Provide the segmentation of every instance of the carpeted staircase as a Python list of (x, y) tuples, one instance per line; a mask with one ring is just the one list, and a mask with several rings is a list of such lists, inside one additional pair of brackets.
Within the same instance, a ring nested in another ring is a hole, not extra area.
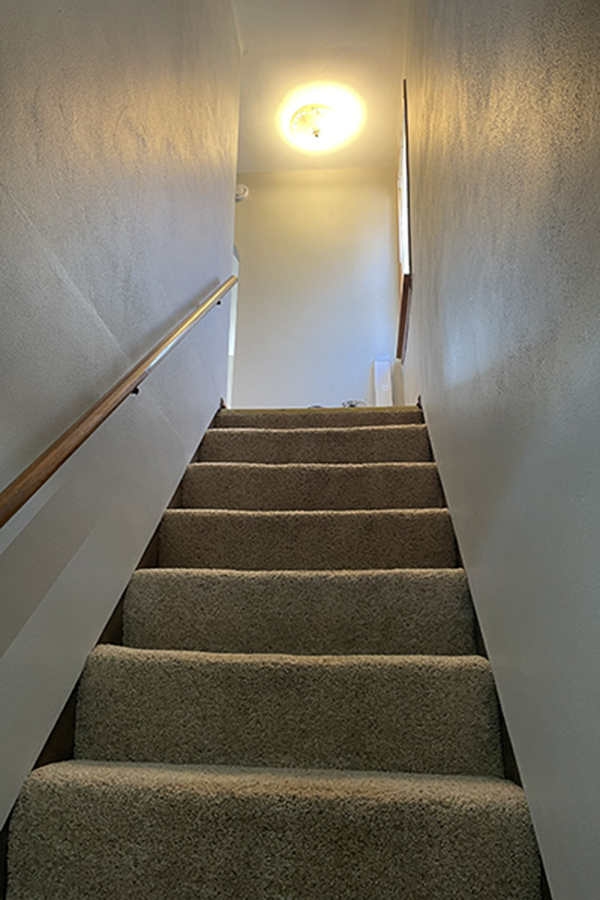
[(540, 866), (524, 793), (504, 776), (498, 705), (489, 664), (476, 650), (473, 609), (420, 410), (408, 409), (220, 411), (182, 485), (182, 509), (168, 509), (159, 530), (159, 568), (136, 571), (124, 599), (124, 646), (100, 645), (90, 656), (78, 690), (75, 759), (36, 770), (27, 781), (12, 818), (9, 845), (9, 900), (218, 900), (540, 900)]

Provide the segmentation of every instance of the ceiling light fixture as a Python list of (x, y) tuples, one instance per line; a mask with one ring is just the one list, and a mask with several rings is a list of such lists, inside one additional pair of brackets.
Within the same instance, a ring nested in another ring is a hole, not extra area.
[(278, 125), (281, 136), (290, 144), (303, 152), (313, 154), (323, 153), (338, 149), (352, 141), (362, 129), (366, 118), (364, 104), (357, 94), (344, 85), (320, 82), (316, 82), (296, 89), (286, 97), (278, 112)]
[(290, 130), (297, 140), (319, 140), (327, 139), (330, 128), (335, 121), (335, 115), (330, 107), (316, 104), (309, 104), (296, 111), (293, 115), (290, 124)]

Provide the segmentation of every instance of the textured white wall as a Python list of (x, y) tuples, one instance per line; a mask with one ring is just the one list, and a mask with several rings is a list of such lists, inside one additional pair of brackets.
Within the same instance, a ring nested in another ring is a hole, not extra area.
[(600, 895), (600, 553), (600, 421), (597, 404), (600, 388), (600, 128), (600, 5), (589, 0), (414, 0), (406, 26), (411, 133), (412, 196), (414, 220), (414, 294), (405, 381), (408, 398), (422, 393), (433, 442), (541, 844), (555, 900), (589, 900)]
[[(0, 342), (0, 485), (5, 486), (164, 334), (231, 271), (239, 83), (239, 51), (231, 4), (222, 0), (174, 0), (166, 5), (134, 0), (6, 0), (1, 34), (0, 129), (1, 315)], [(217, 307), (101, 429), (0, 533), (0, 606), (3, 624), (0, 645), (0, 757), (2, 761), (0, 820), (6, 815), (20, 783), (40, 749), (80, 671), (84, 658), (99, 634), (225, 390), (228, 303)]]
[(375, 168), (240, 174), (239, 178), (250, 187), (250, 197), (236, 207), (236, 242), (240, 255), (240, 280), (233, 402), (235, 406), (338, 406), (347, 399), (372, 400), (372, 362), (377, 355), (394, 355), (398, 309), (397, 284), (397, 233), (395, 205), (396, 171)]

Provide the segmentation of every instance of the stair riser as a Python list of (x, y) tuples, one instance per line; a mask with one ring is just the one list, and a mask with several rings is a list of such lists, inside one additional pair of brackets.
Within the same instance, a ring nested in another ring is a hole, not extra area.
[(221, 410), (212, 424), (216, 428), (304, 428), (423, 424), (423, 412), (414, 406), (404, 408), (363, 408), (268, 410)]
[(84, 767), (81, 775), (71, 763), (69, 783), (58, 766), (32, 776), (12, 820), (10, 900), (104, 900), (108, 897), (125, 898), (264, 900), (268, 898), (359, 900), (539, 900), (539, 866), (524, 796), (513, 786), (452, 782), (445, 786), (426, 779), (356, 778), (350, 781), (285, 777), (227, 776), (193, 771)]
[(243, 429), (212, 429), (207, 432), (199, 449), (197, 461), (261, 462), (266, 463), (300, 463), (305, 462), (330, 463), (409, 462), (431, 462), (432, 458), (426, 426), (420, 425), (382, 427), (291, 430)]
[(428, 463), (355, 465), (269, 465), (224, 463), (220, 464), (200, 463), (189, 467), (182, 485), (181, 506), (187, 508), (265, 510), (285, 510), (439, 508), (445, 506), (436, 466)]
[(447, 511), (317, 512), (278, 513), (172, 510), (166, 512), (159, 530), (159, 565), (166, 567), (226, 568), (251, 570), (436, 568), (457, 566), (457, 552), (451, 520)]
[(367, 657), (338, 658), (200, 654), (106, 648), (95, 651), (89, 659), (79, 687), (75, 754), (77, 758), (145, 761), (174, 763), (327, 768), (482, 775), (503, 775), (496, 696), (488, 663), (477, 657)]
[(465, 576), (461, 571), (338, 573), (271, 573), (176, 570), (138, 570), (129, 586), (124, 599), (124, 644), (135, 647), (250, 653), (328, 654), (415, 654), (466, 655), (476, 653), (472, 604)]

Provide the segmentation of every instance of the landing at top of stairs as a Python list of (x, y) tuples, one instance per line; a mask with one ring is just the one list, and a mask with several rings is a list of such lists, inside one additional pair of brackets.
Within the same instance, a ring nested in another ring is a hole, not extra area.
[(423, 424), (423, 412), (416, 406), (402, 407), (311, 408), (273, 409), (222, 409), (214, 420), (215, 428), (240, 428), (245, 427), (264, 428), (344, 427), (380, 425)]

